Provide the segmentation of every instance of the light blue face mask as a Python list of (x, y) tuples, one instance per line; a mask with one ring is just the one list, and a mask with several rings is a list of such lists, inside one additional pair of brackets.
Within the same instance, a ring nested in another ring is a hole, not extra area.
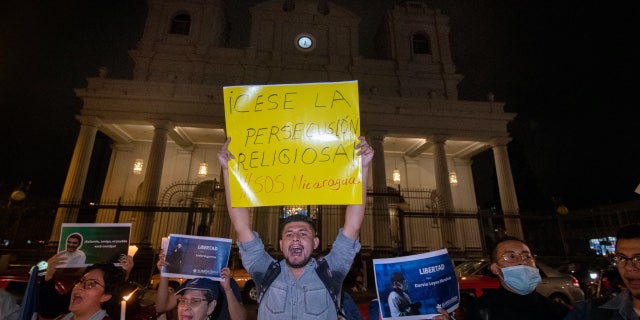
[(534, 291), (537, 285), (541, 280), (539, 269), (524, 265), (517, 265), (517, 266), (502, 268), (502, 278), (506, 285), (515, 292), (521, 295), (526, 295)]

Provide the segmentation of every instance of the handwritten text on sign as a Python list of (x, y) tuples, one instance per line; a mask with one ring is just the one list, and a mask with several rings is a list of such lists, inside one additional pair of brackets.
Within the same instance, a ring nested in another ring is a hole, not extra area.
[(229, 164), (232, 205), (236, 207), (312, 204), (356, 204), (361, 202), (361, 163), (355, 149), (360, 133), (359, 101), (356, 81), (343, 82), (256, 86), (224, 87), (225, 110), (227, 134), (232, 140), (229, 149), (236, 156)]

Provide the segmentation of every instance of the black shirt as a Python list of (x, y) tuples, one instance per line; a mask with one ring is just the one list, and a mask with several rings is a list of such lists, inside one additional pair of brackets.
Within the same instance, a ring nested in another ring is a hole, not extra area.
[(471, 300), (465, 319), (470, 320), (514, 320), (512, 319), (525, 320), (531, 319), (539, 320), (543, 319), (548, 320), (563, 319), (570, 309), (567, 306), (549, 299), (540, 294), (535, 291), (527, 295), (520, 295), (512, 292), (500, 287), (498, 290), (487, 292), (479, 298)]

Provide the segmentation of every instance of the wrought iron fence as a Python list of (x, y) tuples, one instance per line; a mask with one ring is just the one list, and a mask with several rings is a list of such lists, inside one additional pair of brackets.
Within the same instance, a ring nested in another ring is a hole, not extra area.
[[(640, 223), (640, 204), (634, 203), (577, 211), (562, 215), (552, 210), (541, 212), (523, 212), (518, 215), (504, 215), (498, 210), (442, 210), (437, 195), (433, 190), (421, 189), (405, 189), (399, 190), (391, 188), (374, 192), (369, 191), (367, 214), (385, 218), (389, 215), (388, 206), (398, 206), (398, 219), (410, 218), (417, 223), (424, 221), (425, 226), (433, 227), (433, 221), (439, 221), (444, 217), (453, 221), (466, 221), (478, 226), (482, 243), (481, 254), (487, 255), (491, 246), (504, 232), (505, 220), (518, 219), (524, 232), (524, 239), (538, 255), (571, 257), (576, 256), (588, 256), (592, 254), (589, 244), (589, 239), (615, 235), (615, 231), (621, 226), (630, 223)], [(142, 206), (134, 202), (108, 201), (99, 203), (83, 202), (58, 204), (52, 203), (31, 204), (0, 207), (0, 254), (12, 251), (38, 250), (46, 246), (57, 210), (62, 207), (78, 210), (78, 222), (95, 222), (98, 210), (110, 210), (114, 212), (114, 221), (101, 221), (106, 222), (118, 222), (122, 214), (140, 214), (145, 212), (166, 213), (182, 213), (190, 216), (184, 230), (186, 234), (205, 234), (208, 230), (214, 214), (226, 214), (223, 194), (218, 185), (214, 185), (215, 193), (203, 197), (207, 201), (187, 201), (182, 205), (167, 200), (158, 206)], [(317, 211), (322, 219), (340, 219), (339, 215), (344, 213), (343, 206), (318, 206)], [(403, 239), (404, 230), (400, 227), (398, 235), (374, 235), (383, 239)], [(218, 206), (217, 210), (212, 210), (212, 203)], [(398, 249), (389, 244), (388, 250)]]

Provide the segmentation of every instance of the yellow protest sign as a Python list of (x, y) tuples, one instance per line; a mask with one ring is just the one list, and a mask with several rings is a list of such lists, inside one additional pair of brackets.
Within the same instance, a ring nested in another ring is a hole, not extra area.
[(362, 199), (361, 170), (361, 161), (355, 149), (360, 135), (359, 101), (357, 81), (342, 82), (253, 86), (223, 87), (227, 134), (231, 139), (229, 149), (236, 158), (229, 161), (229, 178), (232, 206), (237, 207), (272, 206), (280, 205), (360, 204)]

